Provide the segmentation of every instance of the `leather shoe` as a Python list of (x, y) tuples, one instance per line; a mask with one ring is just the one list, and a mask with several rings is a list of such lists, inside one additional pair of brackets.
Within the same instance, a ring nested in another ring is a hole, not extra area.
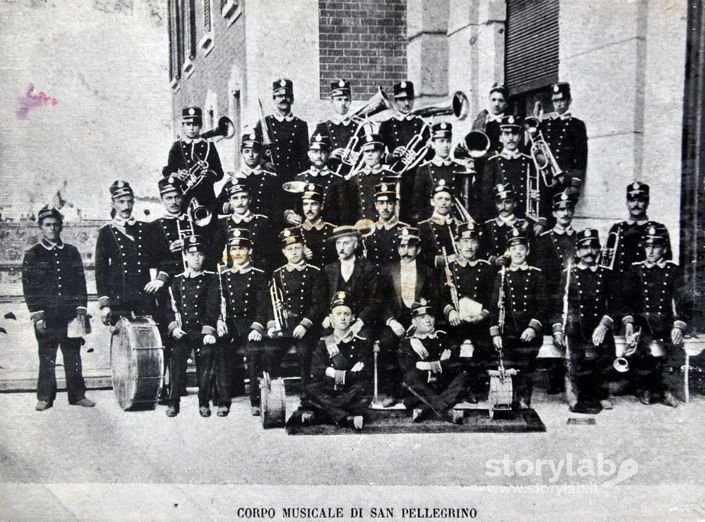
[(423, 420), (424, 410), (421, 408), (414, 408), (412, 412), (412, 422), (420, 422)]
[(353, 428), (357, 431), (363, 430), (364, 420), (362, 416), (358, 415), (359, 416), (350, 416), (346, 417), (345, 422), (346, 425)]
[(53, 406), (52, 402), (39, 400), (36, 405), (35, 408), (36, 411), (43, 411), (48, 409), (52, 407)]
[(639, 399), (641, 403), (645, 405), (650, 405), (652, 402), (652, 398), (651, 393), (649, 390), (645, 390), (640, 393)]
[(199, 408), (199, 412), (200, 416), (205, 417), (209, 417), (211, 416), (211, 412), (210, 408), (206, 406), (203, 406)]
[(178, 414), (178, 409), (174, 406), (169, 406), (166, 411), (166, 416), (169, 417), (176, 417)]
[(674, 408), (678, 407), (679, 402), (675, 397), (670, 391), (665, 391), (663, 395), (662, 403), (666, 405)]
[(84, 407), (93, 407), (97, 404), (96, 403), (85, 397), (73, 403), (72, 404), (72, 405), (76, 405)]
[(398, 399), (397, 398), (393, 396), (389, 396), (383, 400), (382, 405), (384, 408), (388, 408), (393, 406), (398, 403)]
[(301, 414), (301, 420), (302, 424), (307, 425), (313, 424), (314, 420), (314, 412), (312, 411), (303, 411)]
[(608, 399), (604, 399), (600, 401), (600, 406), (601, 406), (603, 410), (611, 410), (613, 409), (613, 405), (611, 401)]
[(454, 409), (450, 411), (449, 420), (454, 424), (461, 424), (463, 423), (464, 413), (462, 410), (458, 410)]
[(261, 412), (260, 407), (256, 406), (252, 406), (251, 409), (251, 415), (254, 416), (260, 416), (261, 414)]
[(530, 409), (530, 406), (526, 400), (527, 399), (520, 399), (517, 406), (519, 410), (526, 410)]
[(217, 410), (217, 416), (220, 417), (224, 417), (228, 416), (229, 412), (229, 408), (225, 406), (219, 406)]

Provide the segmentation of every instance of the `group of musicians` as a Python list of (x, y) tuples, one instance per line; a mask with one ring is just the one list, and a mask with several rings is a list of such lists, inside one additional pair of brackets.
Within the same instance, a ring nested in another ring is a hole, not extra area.
[[(626, 189), (627, 220), (614, 224), (604, 247), (595, 229), (574, 230), (572, 221), (586, 172), (587, 136), (584, 123), (570, 114), (571, 95), (568, 83), (552, 85), (553, 113), (525, 121), (507, 112), (508, 90), (497, 84), (489, 92), (489, 108), (478, 115), (472, 127), (483, 143), (478, 154), (470, 139), (458, 140), (451, 123), (432, 118), (448, 112), (414, 110), (414, 85), (410, 80), (394, 84), (392, 103), (381, 92), (374, 105), (392, 105), (394, 116), (376, 125), (368, 117), (379, 108), (350, 112), (351, 83), (342, 79), (330, 83), (331, 119), (318, 124), (310, 138), (307, 123), (293, 114), (294, 94), (292, 81), (278, 78), (272, 85), (273, 110), (241, 137), (241, 165), (216, 194), (214, 185), (225, 177), (215, 144), (202, 132), (202, 110), (195, 106), (182, 109), (182, 137), (172, 145), (159, 187), (165, 215), (149, 224), (133, 217), (135, 195), (128, 181), (111, 184), (112, 221), (100, 229), (94, 257), (101, 322), (115, 327), (122, 316), (151, 315), (160, 327), (169, 375), (167, 416), (178, 415), (189, 356), (196, 359), (200, 416), (228, 416), (232, 396), (244, 392), (244, 366), (248, 370), (252, 415), (260, 415), (261, 372), (278, 377), (283, 356), (295, 346), (301, 374), (301, 422), (327, 421), (361, 430), (371, 394), (373, 348), (377, 355), (376, 380), (385, 408), (402, 401), (416, 423), (432, 416), (462, 423), (454, 404), (487, 396), (487, 369), (515, 368), (512, 408), (530, 409), (536, 359), (545, 334), (565, 350), (566, 394), (571, 411), (589, 413), (612, 408), (608, 386), (617, 355), (629, 362), (633, 389), (645, 405), (657, 400), (674, 407), (679, 403), (667, 385), (670, 358), (682, 347), (689, 309), (665, 226), (648, 218), (649, 186), (635, 181)], [(81, 377), (80, 340), (69, 336), (71, 322), (86, 320), (85, 278), (77, 250), (61, 241), (62, 214), (48, 206), (38, 214), (42, 241), (26, 253), (23, 268), (24, 289), (39, 345), (40, 363), (37, 411), (52, 407), (56, 390), (53, 366), (59, 344), (64, 355), (70, 403), (91, 406)], [(562, 392), (564, 365), (550, 367), (549, 393)], [(615, 353), (615, 336), (625, 332), (627, 352)]]

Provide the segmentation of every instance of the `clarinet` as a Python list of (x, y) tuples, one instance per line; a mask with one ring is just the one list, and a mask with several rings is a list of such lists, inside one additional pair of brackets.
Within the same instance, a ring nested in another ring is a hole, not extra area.
[(499, 308), (498, 324), (499, 330), (501, 335), (503, 335), (506, 316), (505, 289), (506, 267), (503, 266), (500, 271), (500, 286), (498, 300), (498, 310)]
[(459, 312), (459, 296), (457, 287), (454, 281), (453, 274), (449, 266), (448, 258), (446, 248), (442, 247), (442, 252), (444, 260), (444, 267), (446, 279), (446, 284), (449, 288), (451, 296), (451, 300), (455, 309), (455, 310)]

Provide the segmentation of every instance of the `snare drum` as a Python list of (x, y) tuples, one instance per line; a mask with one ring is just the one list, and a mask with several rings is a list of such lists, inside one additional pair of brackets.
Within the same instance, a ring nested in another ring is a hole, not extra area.
[(113, 387), (117, 400), (123, 410), (148, 409), (155, 409), (163, 382), (163, 346), (157, 325), (150, 317), (138, 317), (131, 319), (122, 316), (117, 324), (117, 332), (111, 337), (111, 351), (110, 355)]

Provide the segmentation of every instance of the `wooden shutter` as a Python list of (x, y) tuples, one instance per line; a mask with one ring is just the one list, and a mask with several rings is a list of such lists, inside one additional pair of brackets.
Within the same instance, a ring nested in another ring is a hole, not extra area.
[(559, 0), (507, 0), (505, 81), (511, 96), (543, 87), (552, 83), (558, 81), (559, 51)]

